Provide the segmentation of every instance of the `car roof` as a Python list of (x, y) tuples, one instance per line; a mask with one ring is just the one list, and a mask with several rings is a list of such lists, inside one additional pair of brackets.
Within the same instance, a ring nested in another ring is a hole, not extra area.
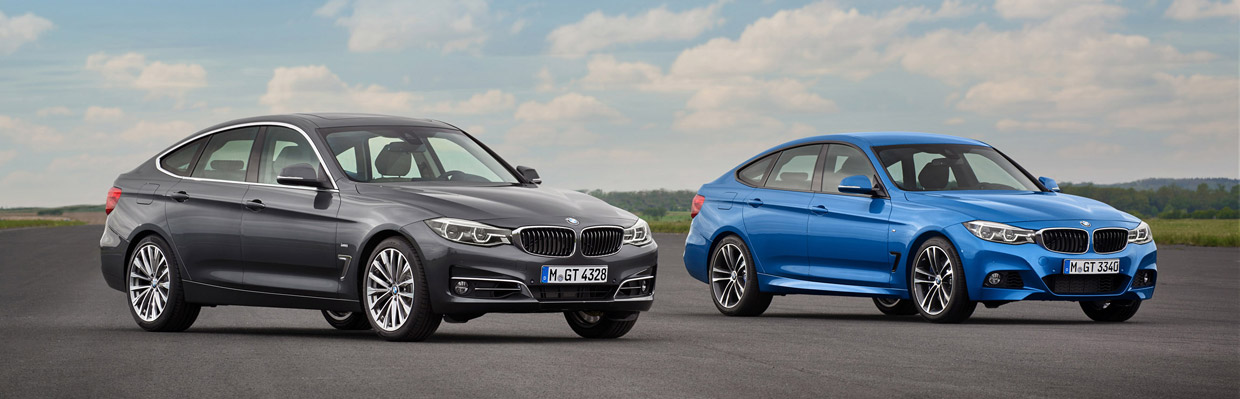
[(453, 125), (436, 120), (374, 114), (353, 113), (295, 113), (258, 116), (238, 119), (218, 124), (205, 130), (207, 131), (238, 124), (258, 122), (279, 122), (295, 124), (301, 123), (308, 123), (320, 128), (328, 128), (358, 126), (388, 126), (393, 125), (447, 128), (457, 130)]
[(985, 143), (977, 140), (949, 135), (915, 132), (891, 131), (883, 132), (858, 132), (824, 135), (809, 137), (789, 142), (778, 147), (783, 147), (797, 144), (824, 141), (842, 141), (864, 146), (879, 146), (913, 144), (960, 144), (990, 146)]

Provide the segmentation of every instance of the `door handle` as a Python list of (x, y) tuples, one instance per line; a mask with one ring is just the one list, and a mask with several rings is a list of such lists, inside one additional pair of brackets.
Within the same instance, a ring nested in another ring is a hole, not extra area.
[(185, 191), (179, 191), (168, 194), (168, 198), (169, 197), (178, 202), (184, 202), (191, 198)]
[(747, 201), (748, 205), (755, 207), (759, 207), (763, 205), (765, 203), (759, 198), (753, 198)]
[(259, 199), (255, 199), (245, 203), (245, 206), (249, 209), (253, 211), (258, 211), (266, 208), (266, 205)]
[(822, 215), (828, 213), (828, 209), (823, 205), (816, 205), (812, 207), (811, 206), (810, 211), (813, 213), (817, 215)]

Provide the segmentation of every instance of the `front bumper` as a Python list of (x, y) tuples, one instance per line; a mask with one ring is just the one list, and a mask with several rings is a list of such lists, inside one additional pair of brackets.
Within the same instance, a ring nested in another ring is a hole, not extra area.
[[(657, 245), (653, 243), (639, 247), (624, 245), (618, 253), (601, 257), (585, 257), (578, 253), (566, 258), (545, 257), (529, 254), (513, 245), (483, 247), (454, 243), (435, 234), (422, 222), (407, 225), (402, 229), (414, 242), (422, 258), (433, 312), (443, 314), (518, 313), (588, 310), (614, 312), (646, 311), (652, 307), (657, 263)], [(605, 284), (544, 284), (539, 281), (543, 265), (582, 266), (607, 265), (609, 281)], [(463, 295), (455, 292), (454, 287), (461, 281), (467, 282), (471, 288)]]
[[(960, 224), (946, 229), (958, 251), (964, 266), (970, 299), (977, 301), (1060, 300), (1073, 301), (1118, 300), (1144, 300), (1152, 298), (1157, 280), (1157, 248), (1153, 242), (1145, 244), (1129, 244), (1121, 251), (1115, 253), (1099, 254), (1091, 250), (1083, 254), (1063, 254), (1050, 251), (1037, 244), (1010, 245), (985, 241), (974, 236)], [(1111, 275), (1063, 275), (1064, 260), (1120, 259), (1120, 273)], [(1011, 287), (990, 287), (983, 283), (991, 272), (1003, 272), (1005, 276), (1018, 275), (1020, 283)], [(1134, 278), (1138, 271), (1152, 279), (1147, 286), (1133, 288)], [(1091, 230), (1108, 227), (1135, 227), (1097, 223)], [(1041, 228), (1054, 226), (1021, 226), (1025, 228)]]

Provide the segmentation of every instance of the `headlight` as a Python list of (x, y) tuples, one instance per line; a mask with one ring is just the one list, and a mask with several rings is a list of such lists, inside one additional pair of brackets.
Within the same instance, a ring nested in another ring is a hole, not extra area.
[(973, 221), (964, 223), (965, 227), (973, 234), (979, 238), (989, 241), (1008, 244), (1020, 244), (1033, 243), (1034, 231), (1015, 227), (999, 223), (983, 221)]
[(652, 239), (649, 226), (647, 222), (639, 218), (637, 222), (632, 226), (624, 230), (623, 243), (638, 246), (646, 245), (652, 242)]
[(1148, 224), (1142, 221), (1137, 228), (1130, 230), (1129, 229), (1128, 238), (1129, 243), (1140, 244), (1144, 244), (1153, 241), (1152, 232)]
[(427, 225), (435, 232), (443, 238), (456, 242), (473, 245), (486, 246), (492, 246), (510, 243), (511, 231), (472, 221), (448, 218), (438, 218), (425, 221)]

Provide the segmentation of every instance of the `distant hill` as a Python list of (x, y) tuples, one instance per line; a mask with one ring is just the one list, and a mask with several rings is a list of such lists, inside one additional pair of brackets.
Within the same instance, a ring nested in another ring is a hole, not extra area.
[[(1092, 184), (1098, 187), (1125, 188), (1131, 188), (1139, 190), (1156, 190), (1168, 186), (1176, 186), (1180, 188), (1191, 190), (1196, 190), (1200, 184), (1206, 184), (1211, 188), (1216, 188), (1220, 185), (1223, 185), (1223, 190), (1228, 191), (1234, 186), (1240, 184), (1240, 179), (1222, 178), (1148, 178), (1130, 182), (1111, 184)], [(1088, 185), (1092, 183), (1085, 182), (1083, 183), (1068, 183), (1074, 185)]]

